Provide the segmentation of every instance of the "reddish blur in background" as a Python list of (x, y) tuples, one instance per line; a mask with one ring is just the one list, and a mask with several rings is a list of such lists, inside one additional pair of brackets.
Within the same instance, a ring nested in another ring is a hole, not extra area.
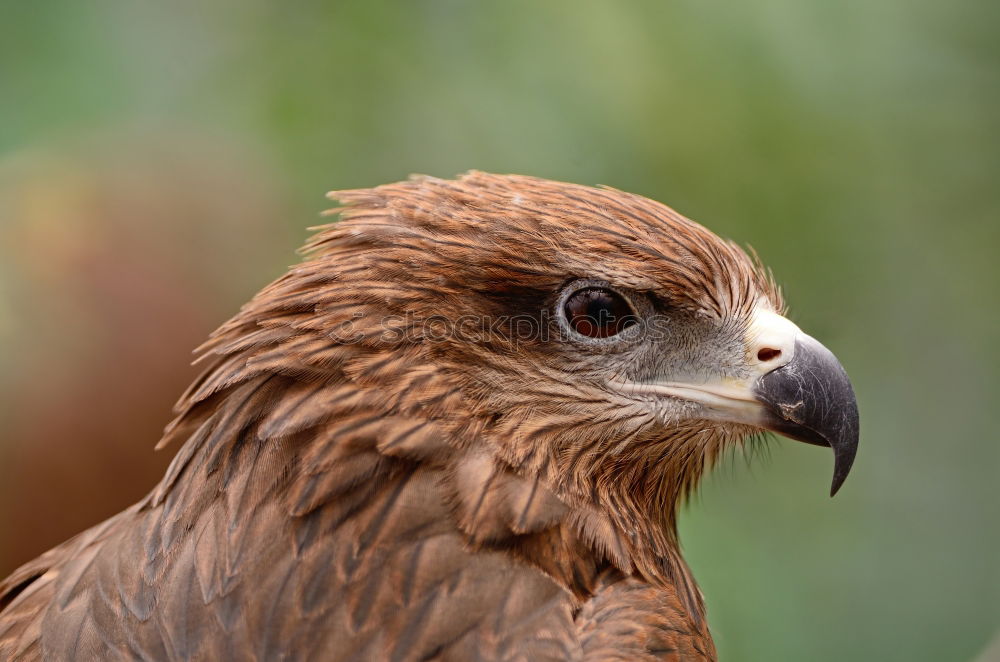
[(981, 652), (1000, 624), (1000, 450), (995, 413), (1000, 396), (998, 125), (1000, 114), (1000, 3), (977, 0), (747, 0), (736, 3), (646, 0), (467, 3), (455, 0), (283, 3), (253, 0), (159, 2), (50, 0), (4, 3), (0, 18), (0, 574), (136, 501), (155, 484), (176, 448), (153, 451), (173, 403), (194, 375), (190, 351), (257, 290), (282, 272), (325, 206), (324, 191), (397, 181), (414, 172), (448, 176), (473, 168), (613, 186), (667, 202), (720, 234), (753, 245), (784, 287), (794, 320), (836, 352), (853, 379), (861, 410), (861, 445), (853, 473), (835, 500), (827, 498), (832, 458), (818, 448), (775, 440), (766, 457), (727, 463), (708, 479), (680, 520), (685, 553), (704, 592), (715, 638), (723, 660), (969, 660)]
[(262, 283), (280, 267), (267, 265), (279, 254), (289, 259), (293, 239), (279, 220), (289, 213), (279, 204), (272, 178), (246, 154), (211, 141), (142, 139), (111, 135), (55, 150), (36, 149), (9, 155), (0, 168), (0, 211), (5, 222), (0, 228), (0, 257), (4, 285), (2, 334), (5, 350), (0, 385), (4, 418), (0, 468), (0, 575), (138, 499), (158, 481), (176, 448), (154, 453), (152, 448), (170, 415), (170, 405), (195, 374), (190, 353), (221, 320), (253, 292), (253, 281)]

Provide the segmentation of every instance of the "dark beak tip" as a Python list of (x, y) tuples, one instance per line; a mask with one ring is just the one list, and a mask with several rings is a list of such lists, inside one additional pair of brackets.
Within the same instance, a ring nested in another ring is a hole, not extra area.
[(839, 475), (835, 472), (830, 491), (830, 497), (833, 498), (838, 492), (844, 483), (846, 479), (846, 474)]
[(831, 489), (831, 498), (839, 491), (851, 470), (857, 453), (859, 438), (859, 415), (855, 395), (846, 374), (838, 364), (839, 371), (842, 376), (843, 384), (839, 410), (835, 415), (842, 423), (829, 440), (830, 446), (834, 453), (835, 466)]
[(852, 468), (857, 451), (859, 438), (858, 429), (858, 417), (855, 405), (853, 415), (850, 419), (851, 424), (847, 432), (836, 442), (831, 443), (831, 447), (834, 452), (835, 459), (834, 474), (831, 487), (831, 498), (837, 493), (845, 481)]

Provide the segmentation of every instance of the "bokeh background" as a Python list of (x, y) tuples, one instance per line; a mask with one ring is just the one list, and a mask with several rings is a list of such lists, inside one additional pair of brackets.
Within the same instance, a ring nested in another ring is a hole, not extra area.
[(727, 237), (753, 245), (783, 283), (795, 320), (837, 352), (854, 380), (862, 415), (862, 441), (854, 472), (836, 499), (826, 497), (833, 462), (828, 452), (775, 440), (766, 456), (720, 466), (685, 512), (682, 524), (686, 554), (705, 593), (722, 660), (970, 660), (982, 655), (1000, 626), (1000, 439), (997, 431), (1000, 209), (1000, 3), (968, 0), (527, 1), (469, 3), (456, 0), (337, 2), (52, 0), (2, 3), (0, 23), (0, 574), (139, 498), (154, 484), (174, 451), (152, 452), (173, 401), (194, 374), (189, 351), (260, 287), (282, 272), (323, 206), (326, 189), (373, 186), (421, 172), (445, 177), (472, 168), (615, 186), (664, 201)]

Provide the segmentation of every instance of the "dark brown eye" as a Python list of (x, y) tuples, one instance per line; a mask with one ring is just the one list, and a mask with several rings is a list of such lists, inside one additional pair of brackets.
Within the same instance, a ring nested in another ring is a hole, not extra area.
[(615, 336), (637, 321), (631, 307), (621, 295), (608, 289), (594, 287), (579, 290), (570, 295), (564, 306), (566, 319), (572, 329), (583, 336), (599, 339)]

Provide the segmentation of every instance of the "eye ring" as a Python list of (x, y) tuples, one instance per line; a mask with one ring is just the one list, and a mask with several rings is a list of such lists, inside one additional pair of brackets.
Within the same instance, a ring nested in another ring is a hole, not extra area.
[(560, 299), (559, 312), (565, 324), (574, 334), (590, 340), (609, 340), (618, 336), (639, 321), (632, 305), (625, 296), (604, 284), (598, 283), (582, 283), (577, 287), (568, 289)]

